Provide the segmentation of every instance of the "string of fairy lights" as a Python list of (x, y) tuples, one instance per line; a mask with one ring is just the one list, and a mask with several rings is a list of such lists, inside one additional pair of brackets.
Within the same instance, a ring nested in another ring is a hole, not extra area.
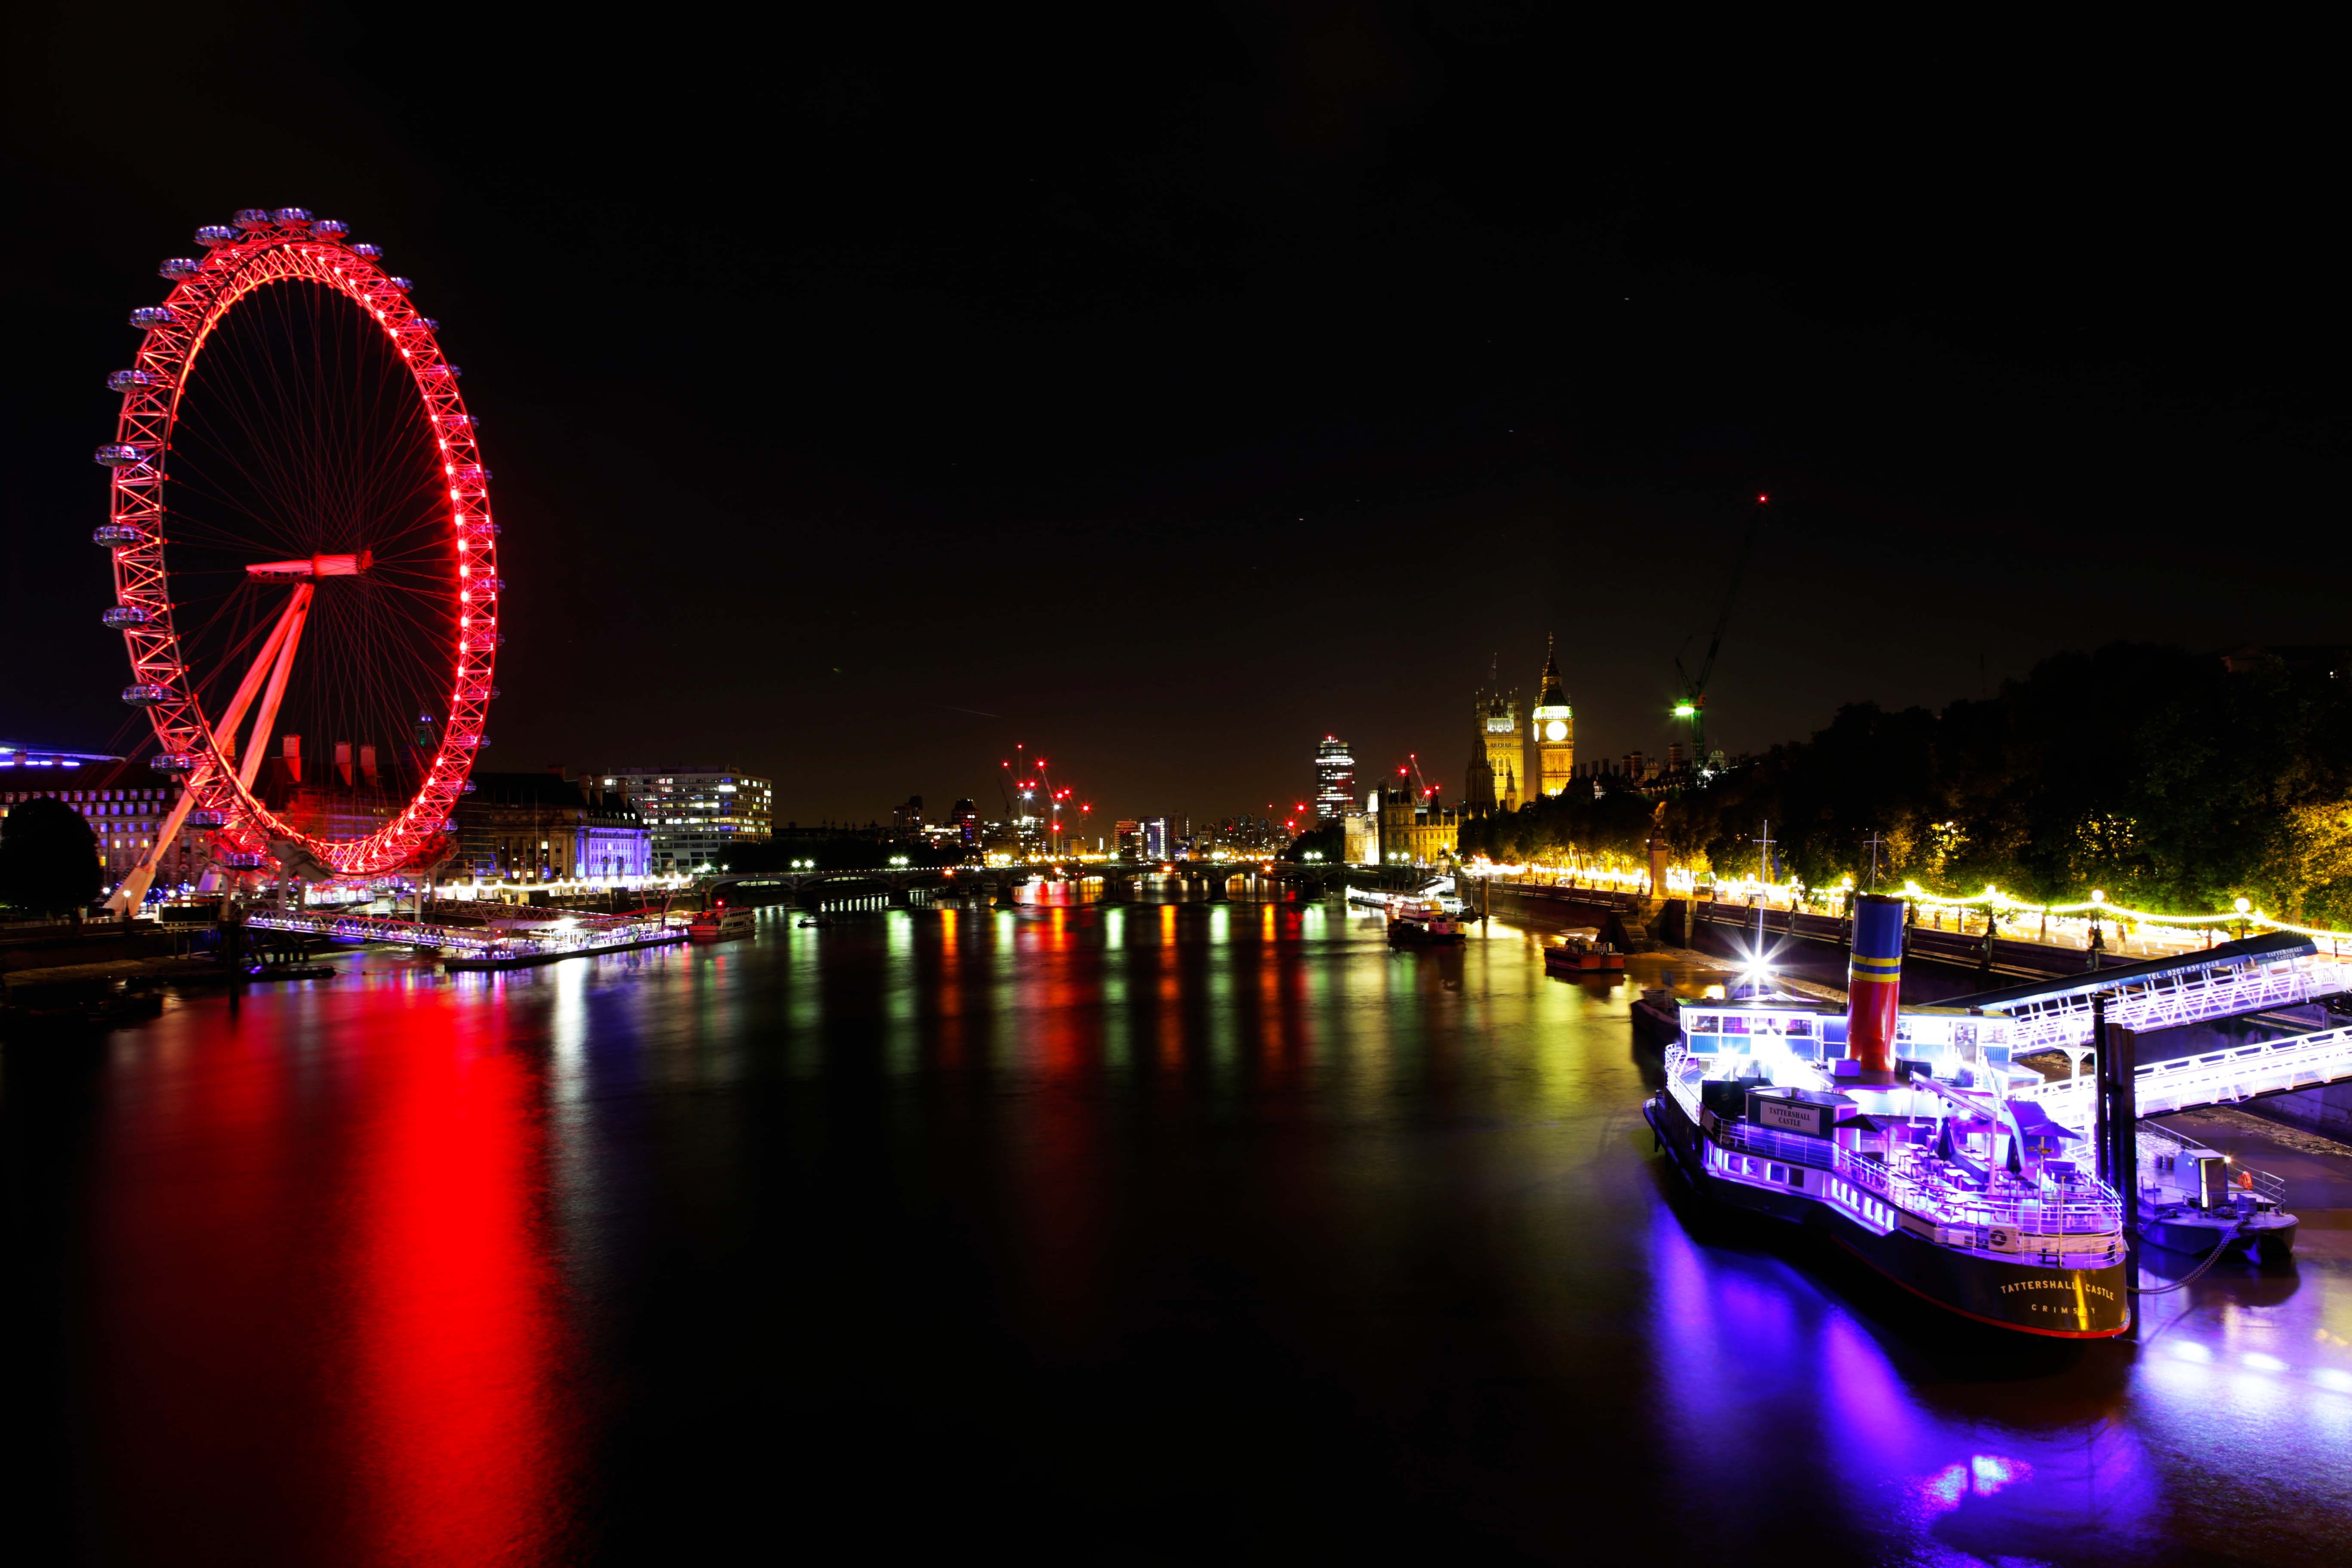
[[(2231, 909), (2206, 913), (2175, 914), (2142, 910), (2110, 900), (2102, 889), (2094, 889), (2087, 900), (2071, 902), (2037, 903), (2016, 897), (1990, 884), (1974, 895), (1939, 894), (1906, 879), (1900, 896), (1925, 908), (1955, 910), (1980, 909), (1999, 916), (2125, 922), (2137, 926), (2190, 931), (2207, 928), (2277, 931), (2337, 942), (2352, 942), (2352, 931), (2303, 925), (2269, 913), (2243, 896), (2235, 900)], [(1648, 886), (1648, 870), (1590, 866), (1565, 868), (1487, 866), (1473, 868), (1473, 874), (1549, 874), (1631, 888)], [(1742, 899), (1757, 895), (1792, 902), (1850, 891), (1853, 882), (1850, 877), (1837, 887), (1815, 889), (1798, 882), (1772, 883), (1752, 879), (1717, 879), (1717, 897), (1727, 893)], [(1695, 879), (1685, 870), (1668, 868), (1668, 892), (1695, 891)]]
[(2095, 889), (2089, 900), (2069, 903), (2037, 904), (2013, 897), (1989, 884), (1982, 892), (1969, 897), (1935, 894), (1906, 879), (1902, 896), (1915, 902), (1941, 908), (1981, 908), (2015, 914), (2128, 921), (2136, 924), (2184, 929), (2242, 926), (2285, 931), (2315, 938), (2352, 941), (2352, 932), (2299, 925), (2267, 913), (2243, 896), (2235, 900), (2232, 910), (2201, 914), (2170, 914), (2139, 910), (2108, 900), (2103, 891)]

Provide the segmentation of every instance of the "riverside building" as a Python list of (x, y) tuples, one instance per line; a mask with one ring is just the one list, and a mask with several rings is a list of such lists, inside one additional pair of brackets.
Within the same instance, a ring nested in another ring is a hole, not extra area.
[(654, 875), (688, 874), (722, 868), (735, 845), (766, 843), (773, 837), (772, 782), (730, 767), (708, 766), (667, 769), (627, 768), (607, 770), (600, 775), (603, 789), (619, 791), (635, 805), (650, 835), (651, 868)]
[[(70, 806), (89, 824), (96, 840), (97, 858), (110, 889), (120, 885), (149, 852), (184, 787), (179, 777), (158, 774), (144, 763), (110, 755), (77, 752), (9, 742), (0, 744), (0, 819), (5, 819), (12, 806), (35, 798), (54, 798)], [(212, 832), (208, 827), (184, 825), (159, 861), (152, 886), (163, 889), (193, 884), (210, 860)]]
[(1328, 733), (1320, 743), (1316, 760), (1317, 791), (1314, 798), (1317, 826), (1326, 826), (1340, 820), (1349, 812), (1355, 799), (1355, 763), (1347, 742)]
[(530, 884), (578, 883), (609, 887), (636, 887), (648, 878), (651, 858), (651, 833), (627, 797), (607, 790), (592, 776), (572, 783), (559, 768), (538, 773), (474, 773), (457, 809), (460, 864), (476, 882)]
[(1547, 660), (1541, 675), (1539, 698), (1530, 718), (1537, 755), (1537, 773), (1539, 790), (1544, 796), (1558, 795), (1568, 787), (1574, 775), (1574, 735), (1572, 709), (1564, 691), (1554, 647), (1548, 643)]
[(1467, 773), (1466, 805), (1472, 811), (1516, 811), (1521, 803), (1521, 783), (1525, 776), (1525, 735), (1515, 695), (1494, 688), (1474, 700), (1474, 742)]
[(1380, 795), (1378, 847), (1385, 864), (1435, 866), (1457, 858), (1460, 810), (1441, 805), (1433, 796), (1417, 801), (1410, 790), (1397, 790)]

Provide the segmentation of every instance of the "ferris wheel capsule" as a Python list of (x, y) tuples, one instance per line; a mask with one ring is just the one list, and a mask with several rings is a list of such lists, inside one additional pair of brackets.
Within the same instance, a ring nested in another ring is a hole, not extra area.
[(137, 308), (129, 316), (129, 324), (135, 329), (146, 331), (176, 324), (179, 319), (176, 311), (169, 304)]
[(236, 229), (224, 226), (204, 226), (194, 231), (194, 239), (199, 245), (208, 247), (215, 247), (234, 242), (238, 237)]
[(143, 543), (151, 539), (152, 535), (136, 526), (119, 523), (101, 524), (93, 530), (93, 543), (109, 547)]
[(151, 707), (171, 700), (171, 691), (162, 684), (142, 683), (126, 687), (121, 693), (121, 700), (127, 705), (141, 707)]
[(152, 459), (152, 449), (131, 443), (107, 443), (97, 447), (93, 459), (101, 465), (115, 468), (128, 468), (146, 463)]
[(158, 268), (159, 277), (176, 281), (194, 276), (201, 268), (201, 262), (195, 258), (170, 258), (160, 263)]
[(277, 224), (291, 226), (309, 226), (311, 222), (311, 215), (309, 210), (295, 206), (277, 208), (273, 215)]
[(329, 219), (317, 219), (310, 224), (312, 234), (324, 237), (340, 238), (349, 234), (349, 226), (340, 220)]
[(140, 389), (159, 388), (167, 384), (164, 378), (143, 369), (133, 368), (118, 371), (109, 374), (106, 383), (109, 389), (120, 394)]
[(241, 209), (236, 213), (232, 221), (238, 229), (249, 231), (268, 226), (272, 220), (268, 209)]
[(439, 324), (436, 319), (420, 316), (413, 316), (403, 326), (403, 330), (427, 332), (436, 331)]
[[(150, 760), (151, 771), (164, 773), (184, 773), (194, 772), (203, 760), (203, 752), (159, 752)], [(194, 824), (194, 816), (199, 814), (191, 812), (189, 820), (194, 826), (218, 826), (217, 822), (204, 824)]]
[(404, 293), (414, 291), (414, 281), (408, 278), (397, 276), (388, 276), (386, 280), (392, 288)]
[(368, 243), (355, 244), (350, 247), (353, 254), (370, 260), (380, 260), (383, 255), (381, 247)]
[(115, 629), (150, 625), (157, 619), (154, 613), (142, 607), (128, 605), (119, 605), (102, 613), (100, 619), (104, 626)]

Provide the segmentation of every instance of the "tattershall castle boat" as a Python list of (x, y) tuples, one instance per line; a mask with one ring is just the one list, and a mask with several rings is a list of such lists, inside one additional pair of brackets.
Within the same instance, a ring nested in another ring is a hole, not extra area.
[(1903, 901), (1867, 894), (1856, 900), (1847, 1008), (1749, 986), (1724, 1001), (1680, 1001), (1676, 1041), (1665, 1050), (1665, 1086), (1643, 1108), (1660, 1145), (1702, 1197), (1817, 1229), (1906, 1289), (1962, 1317), (2022, 1332), (2063, 1338), (2110, 1337), (2131, 1324), (2122, 1206), (2116, 1191), (2093, 1174), (2089, 1142), (2009, 1092), (2040, 1076), (2010, 1064), (2010, 1019), (1969, 1009), (1899, 1008)]

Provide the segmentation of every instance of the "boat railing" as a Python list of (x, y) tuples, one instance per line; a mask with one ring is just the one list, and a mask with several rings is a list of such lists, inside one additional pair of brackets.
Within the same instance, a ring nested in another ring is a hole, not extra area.
[(591, 952), (619, 946), (682, 940), (684, 935), (662, 921), (633, 921), (590, 930), (537, 931), (529, 936), (515, 936), (487, 927), (455, 927), (394, 917), (352, 915), (281, 910), (256, 910), (245, 916), (249, 927), (325, 936), (341, 941), (379, 942), (449, 950), (485, 957), (521, 957)]
[[(2141, 1187), (2147, 1189), (2161, 1184), (2156, 1180), (2158, 1158), (2168, 1157), (2177, 1162), (2180, 1157), (2219, 1152), (2161, 1124), (2142, 1121), (2135, 1127)], [(2248, 1177), (2252, 1193), (2284, 1208), (2287, 1185), (2284, 1179), (2273, 1173), (2231, 1163), (2234, 1172)]]
[[(2104, 1235), (2118, 1231), (2123, 1222), (2121, 1201), (2101, 1183), (2052, 1191), (1980, 1191), (1934, 1176), (1916, 1159), (1907, 1170), (1824, 1139), (1717, 1119), (1713, 1135), (1725, 1148), (1794, 1165), (1832, 1172), (1900, 1208), (1948, 1228), (2002, 1226), (2030, 1235)], [(1665, 1085), (1696, 1122), (1703, 1125), (1697, 1086), (1682, 1072), (1691, 1059), (1682, 1047), (1668, 1049)]]

